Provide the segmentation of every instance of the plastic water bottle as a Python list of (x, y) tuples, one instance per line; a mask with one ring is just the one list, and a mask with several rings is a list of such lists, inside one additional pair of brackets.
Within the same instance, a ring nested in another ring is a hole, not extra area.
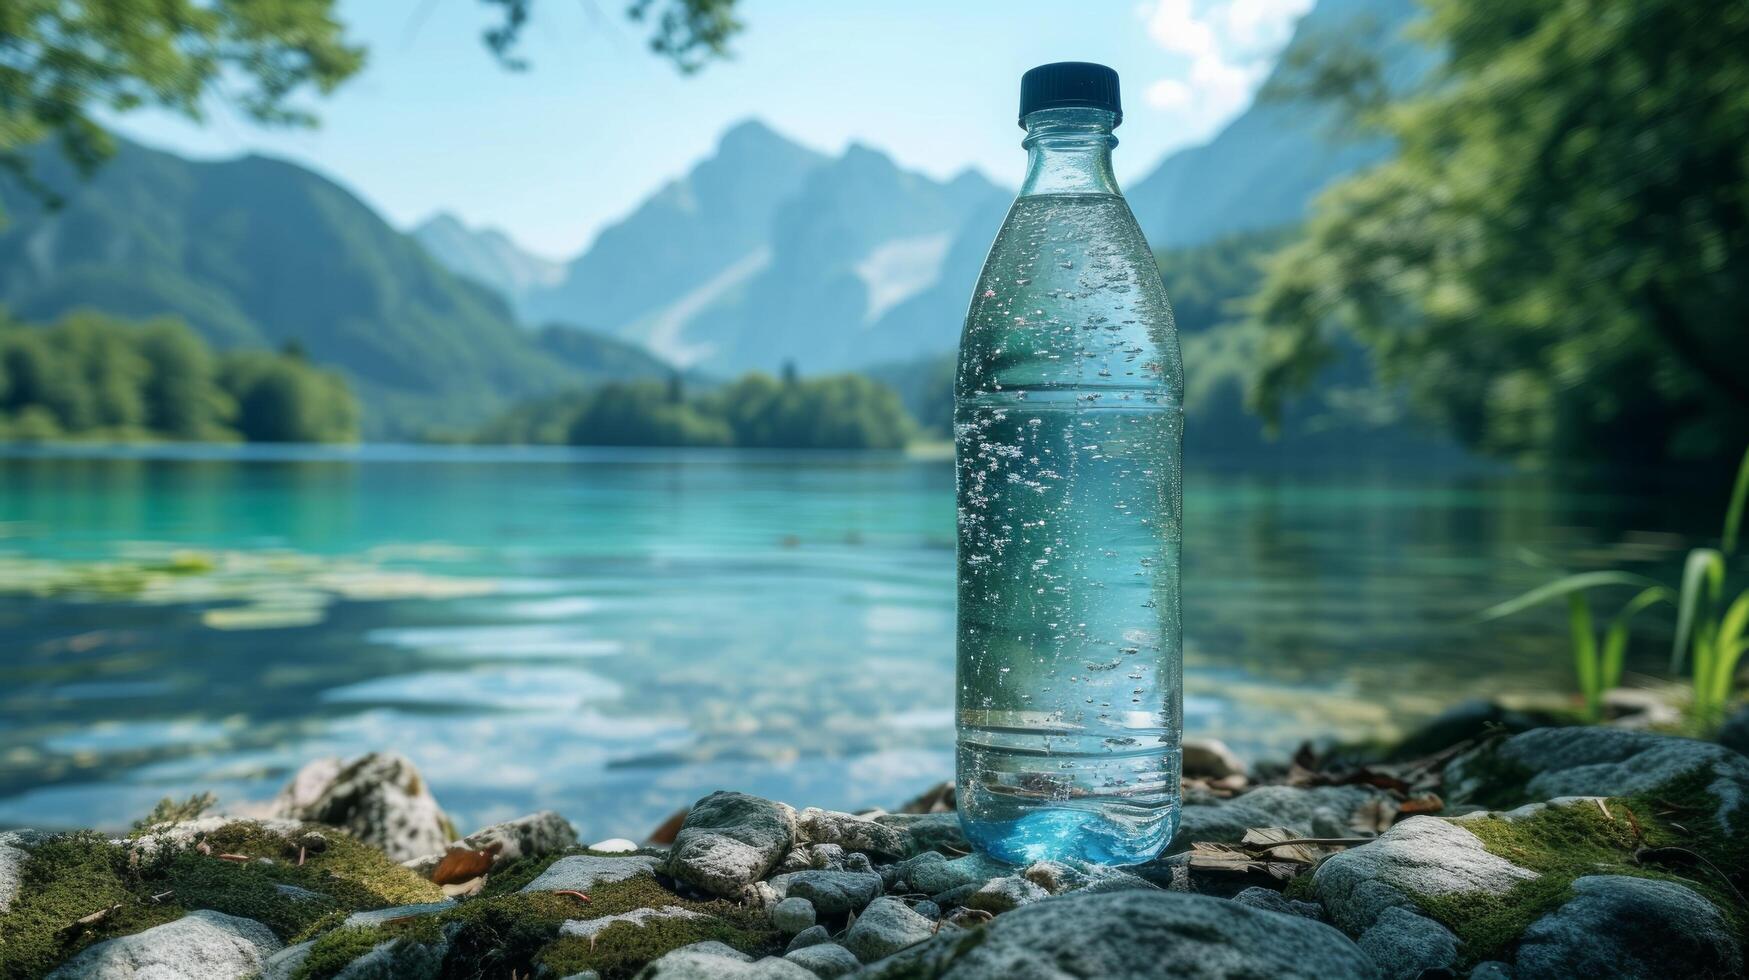
[(965, 835), (982, 851), (1011, 862), (1073, 858), (1109, 864), (1137, 863), (1155, 857), (1177, 828), (1182, 724), (1180, 600), (1182, 369), (1178, 338), (1156, 261), (1111, 173), (1112, 130), (1122, 121), (1117, 74), (1105, 66), (1064, 62), (1034, 68), (1023, 76), (1020, 116), (1030, 169), (986, 261), (965, 319), (956, 384), (955, 425), (958, 521), (957, 801)]

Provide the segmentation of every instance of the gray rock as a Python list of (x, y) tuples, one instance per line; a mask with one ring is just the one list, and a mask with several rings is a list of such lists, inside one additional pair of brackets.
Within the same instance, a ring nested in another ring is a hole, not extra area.
[(1398, 760), (1412, 760), (1429, 756), (1468, 740), (1480, 739), (1492, 733), (1503, 731), (1514, 734), (1551, 724), (1551, 716), (1538, 712), (1530, 712), (1507, 708), (1486, 699), (1473, 699), (1453, 705), (1409, 734), (1390, 751), (1390, 758)]
[(804, 932), (816, 924), (816, 910), (811, 901), (805, 897), (791, 896), (780, 901), (773, 906), (770, 913), (771, 922), (782, 934), (791, 936)]
[(1280, 893), (1270, 888), (1259, 886), (1252, 886), (1236, 894), (1232, 900), (1248, 906), (1282, 914), (1295, 915), (1315, 921), (1324, 922), (1323, 908), (1315, 903), (1289, 899)]
[(1721, 727), (1717, 735), (1717, 741), (1721, 744), (1749, 757), (1749, 705), (1738, 709), (1728, 717)]
[(273, 886), (279, 894), (295, 902), (327, 901), (329, 897), (321, 893), (286, 883), (277, 883)]
[(727, 897), (737, 897), (747, 885), (764, 877), (789, 851), (795, 839), (795, 813), (789, 806), (741, 793), (716, 792), (700, 800), (687, 815), (671, 849), (666, 867), (668, 875), (712, 894)]
[(802, 967), (824, 980), (832, 980), (855, 972), (861, 965), (856, 956), (842, 946), (829, 942), (796, 950), (785, 954), (785, 959)]
[(1682, 776), (1703, 771), (1709, 792), (1722, 802), (1716, 819), (1722, 830), (1749, 823), (1749, 807), (1744, 806), (1745, 793), (1749, 793), (1749, 758), (1722, 745), (1648, 732), (1588, 726), (1535, 729), (1471, 751), (1454, 760), (1445, 771), (1445, 788), (1450, 798), (1459, 802), (1532, 802), (1567, 796), (1624, 796), (1652, 790)]
[(803, 967), (783, 959), (769, 957), (753, 962), (742, 962), (688, 949), (676, 949), (647, 964), (636, 976), (636, 980), (815, 980), (815, 975)]
[(987, 882), (962, 902), (966, 907), (1000, 914), (1050, 897), (1050, 892), (1021, 876), (1004, 876)]
[(348, 916), (341, 925), (345, 927), (368, 926), (378, 925), (391, 920), (437, 914), (454, 907), (457, 903), (449, 898), (437, 902), (414, 904), (371, 910), (355, 912)]
[[(789, 873), (804, 870), (845, 870), (847, 855), (843, 848), (835, 844), (802, 844), (792, 848), (776, 870), (781, 873)], [(868, 859), (862, 856), (865, 863)]]
[(942, 911), (938, 904), (932, 901), (924, 900), (926, 901), (920, 901), (913, 905), (913, 910), (920, 915), (930, 919), (940, 919)]
[(424, 980), (439, 974), (448, 949), (447, 941), (428, 945), (423, 943), (406, 943), (390, 940), (378, 944), (363, 955), (355, 959), (334, 976), (334, 980)]
[(572, 855), (557, 860), (521, 890), (527, 892), (566, 890), (587, 891), (598, 884), (624, 881), (642, 875), (653, 875), (661, 863), (660, 859), (651, 856), (637, 855), (605, 857), (585, 855)]
[(1252, 977), (1287, 978), (1367, 978), (1377, 976), (1372, 964), (1353, 942), (1329, 926), (1210, 897), (1152, 890), (1132, 890), (1098, 894), (1071, 894), (1033, 904), (1001, 916), (974, 932), (940, 936), (861, 971), (857, 980), (895, 980), (900, 977), (925, 976), (941, 980), (1074, 980), (1097, 977), (1106, 980), (1154, 980), (1160, 978)]
[(749, 963), (754, 961), (754, 957), (719, 941), (702, 941), (678, 948), (680, 949)]
[(1377, 966), (1384, 980), (1415, 980), (1425, 970), (1451, 969), (1458, 959), (1459, 942), (1455, 934), (1438, 922), (1400, 907), (1384, 909), (1373, 926), (1357, 938), (1357, 944)]
[(994, 878), (1014, 874), (1015, 867), (977, 853), (950, 860), (937, 852), (925, 852), (907, 860), (882, 868), (882, 874), (892, 886), (903, 882), (907, 891), (924, 894), (935, 895), (968, 885), (980, 886)]
[(1219, 779), (1234, 775), (1246, 775), (1249, 767), (1225, 743), (1214, 739), (1193, 739), (1182, 740), (1182, 774), (1187, 777)]
[(1469, 973), (1468, 980), (1514, 980), (1514, 974), (1512, 968), (1509, 964), (1499, 961), (1483, 961), (1475, 966)]
[(855, 852), (845, 853), (842, 866), (843, 870), (865, 873), (875, 873), (876, 869), (870, 858), (865, 854)]
[(1258, 788), (1219, 804), (1187, 805), (1180, 810), (1180, 827), (1167, 851), (1173, 853), (1187, 849), (1195, 842), (1237, 843), (1249, 828), (1280, 827), (1301, 835), (1315, 837), (1345, 837), (1350, 835), (1349, 825), (1355, 812), (1378, 792), (1367, 787), (1341, 786), (1304, 788), (1272, 784)]
[(929, 938), (937, 933), (938, 923), (920, 915), (896, 898), (882, 897), (871, 902), (842, 938), (842, 945), (864, 963), (871, 963)]
[(346, 764), (337, 759), (320, 759), (305, 766), (270, 805), (272, 817), (326, 824), (345, 829), (357, 838), (380, 848), (394, 860), (405, 861), (444, 851), (450, 840), (452, 825), (430, 793), (426, 783), (410, 760), (396, 753), (371, 753)]
[[(500, 863), (527, 857), (538, 857), (557, 852), (576, 844), (579, 840), (570, 823), (558, 813), (551, 811), (541, 812), (482, 828), (456, 842), (452, 846), (484, 851), (494, 846), (498, 848), (495, 861)], [(444, 852), (437, 852), (402, 863), (423, 876), (428, 876), (443, 858)]]
[(1028, 866), (1021, 872), (1022, 876), (1053, 895), (1074, 891), (1110, 891), (1131, 888), (1153, 888), (1157, 886), (1124, 869), (1085, 862), (1041, 861)]
[(873, 820), (846, 813), (809, 807), (798, 813), (796, 824), (798, 839), (810, 844), (834, 844), (848, 851), (862, 853), (891, 860), (903, 857), (908, 853), (909, 845), (906, 835), (899, 830)]
[(268, 927), (252, 920), (201, 909), (168, 923), (134, 934), (108, 940), (86, 948), (49, 975), (52, 980), (209, 980), (249, 977), (261, 972), (268, 957), (283, 947)]
[(1744, 966), (1741, 945), (1717, 909), (1697, 893), (1673, 882), (1604, 874), (1576, 879), (1572, 885), (1573, 897), (1551, 913), (1532, 923), (1520, 937), (1514, 975), (1522, 980), (1581, 976), (1595, 978), (1739, 976)]
[(311, 940), (292, 946), (286, 947), (268, 957), (263, 964), (261, 980), (291, 980), (313, 949), (315, 941)]
[(814, 925), (797, 934), (788, 945), (786, 953), (810, 946), (831, 941), (831, 933), (823, 925)]
[(1399, 823), (1375, 840), (1331, 856), (1319, 866), (1313, 877), (1314, 891), (1337, 926), (1356, 937), (1372, 927), (1388, 907), (1416, 908), (1411, 896), (1439, 896), (1464, 893), (1503, 894), (1519, 883), (1537, 878), (1538, 874), (1489, 853), (1474, 834), (1450, 822), (1434, 817), (1416, 816)]
[(593, 937), (614, 924), (628, 923), (641, 929), (653, 920), (664, 919), (710, 919), (708, 915), (679, 906), (669, 906), (661, 908), (645, 907), (622, 913), (583, 920), (568, 920), (560, 926), (560, 935), (587, 937)]
[(16, 832), (0, 833), (0, 915), (8, 911), (22, 885), (24, 865), (28, 855), (24, 845), (24, 837)]
[(949, 850), (960, 853), (971, 851), (971, 846), (964, 836), (957, 814), (952, 812), (920, 814), (882, 814), (873, 818), (875, 822), (900, 830), (908, 836), (910, 852), (914, 853), (933, 850)]
[(983, 886), (979, 883), (969, 883), (931, 896), (930, 901), (938, 907), (951, 910), (962, 908), (965, 902)]
[(784, 896), (806, 899), (811, 903), (817, 915), (823, 919), (840, 918), (852, 912), (858, 912), (883, 891), (882, 877), (878, 874), (841, 871), (804, 871), (778, 876), (770, 882)]

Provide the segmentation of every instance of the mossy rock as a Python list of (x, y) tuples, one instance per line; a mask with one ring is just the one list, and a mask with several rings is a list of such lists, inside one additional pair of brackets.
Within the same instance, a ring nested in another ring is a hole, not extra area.
[[(440, 899), (442, 890), (390, 860), (378, 850), (331, 829), (322, 829), (325, 845), (319, 852), (306, 849), (301, 866), (294, 836), (253, 821), (231, 821), (183, 842), (153, 847), (143, 840), (117, 842), (92, 832), (52, 836), (30, 847), (21, 870), (22, 885), (9, 910), (0, 917), (0, 978), (39, 976), (88, 945), (171, 921), (194, 909), (206, 909), (260, 921), (286, 942), (297, 942), (337, 925), (348, 912)], [(87, 925), (78, 921), (101, 911), (104, 915)], [(196, 839), (206, 844), (210, 854), (194, 847)], [(217, 855), (234, 855), (246, 860), (230, 860)]]
[[(702, 902), (680, 898), (649, 875), (592, 888), (587, 901), (559, 893), (520, 893), (511, 886), (531, 880), (562, 854), (512, 865), (510, 880), (494, 890), (441, 913), (373, 927), (336, 929), (321, 936), (294, 976), (299, 980), (329, 980), (357, 958), (385, 943), (444, 947), (441, 977), (448, 978), (542, 974), (561, 977), (592, 968), (606, 980), (633, 976), (647, 962), (674, 948), (712, 939), (756, 956), (781, 952), (783, 941), (762, 912), (719, 900)], [(652, 919), (645, 924), (613, 923), (591, 938), (561, 935), (565, 922), (621, 915), (643, 908), (682, 908), (700, 914), (694, 918)]]
[(1451, 821), (1477, 837), (1487, 852), (1539, 875), (1497, 893), (1467, 892), (1439, 895), (1409, 894), (1417, 910), (1451, 929), (1461, 940), (1462, 966), (1493, 959), (1510, 960), (1523, 930), (1573, 897), (1573, 881), (1589, 876), (1618, 875), (1668, 881), (1690, 889), (1717, 907), (1738, 939), (1749, 942), (1749, 913), (1740, 896), (1749, 862), (1749, 846), (1738, 835), (1720, 830), (1713, 819), (1721, 802), (1707, 790), (1713, 778), (1709, 772), (1697, 771), (1628, 798), (1567, 800), (1508, 813), (1478, 813)]

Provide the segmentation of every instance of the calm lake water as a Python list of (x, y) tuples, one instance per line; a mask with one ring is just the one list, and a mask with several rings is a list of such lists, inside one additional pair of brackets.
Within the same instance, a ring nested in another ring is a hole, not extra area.
[[(122, 827), (162, 797), (211, 788), (230, 801), (270, 797), (303, 760), (387, 748), (412, 756), (463, 829), (545, 807), (566, 813), (588, 837), (641, 836), (677, 807), (721, 786), (840, 809), (895, 805), (952, 773), (953, 529), (951, 464), (896, 455), (367, 447), (362, 449), (0, 449), (0, 825)], [(1221, 737), (1247, 755), (1287, 752), (1303, 737), (1382, 737), (1465, 696), (1565, 688), (1569, 669), (1559, 612), (1477, 625), (1473, 613), (1550, 577), (1546, 566), (1667, 568), (1688, 539), (1648, 529), (1707, 532), (1715, 521), (1703, 495), (1560, 489), (1544, 478), (1476, 469), (1409, 470), (1381, 464), (1316, 471), (1194, 467), (1186, 482), (1186, 712), (1189, 735)], [(1655, 670), (1664, 652), (1639, 642), (1632, 665)]]

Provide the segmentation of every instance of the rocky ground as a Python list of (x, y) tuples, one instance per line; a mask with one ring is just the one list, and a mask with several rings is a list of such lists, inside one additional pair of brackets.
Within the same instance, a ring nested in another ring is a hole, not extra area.
[(0, 978), (555, 978), (872, 978), (1385, 977), (1704, 977), (1744, 975), (1749, 925), (1749, 760), (1742, 753), (1749, 715), (1738, 716), (1717, 744), (1624, 727), (1535, 727), (1544, 720), (1485, 705), (1463, 705), (1393, 750), (1304, 751), (1290, 763), (1248, 769), (1216, 743), (1188, 746), (1182, 829), (1163, 858), (1124, 870), (1051, 862), (1012, 867), (970, 852), (952, 812), (952, 787), (942, 786), (897, 812), (850, 815), (719, 791), (697, 802), (642, 843), (618, 839), (581, 845), (567, 820), (548, 812), (483, 829), (460, 840), (409, 762), (391, 754), (312, 763), (272, 803), (246, 815), (204, 816), (209, 800), (163, 806), (131, 835), (0, 833)]

